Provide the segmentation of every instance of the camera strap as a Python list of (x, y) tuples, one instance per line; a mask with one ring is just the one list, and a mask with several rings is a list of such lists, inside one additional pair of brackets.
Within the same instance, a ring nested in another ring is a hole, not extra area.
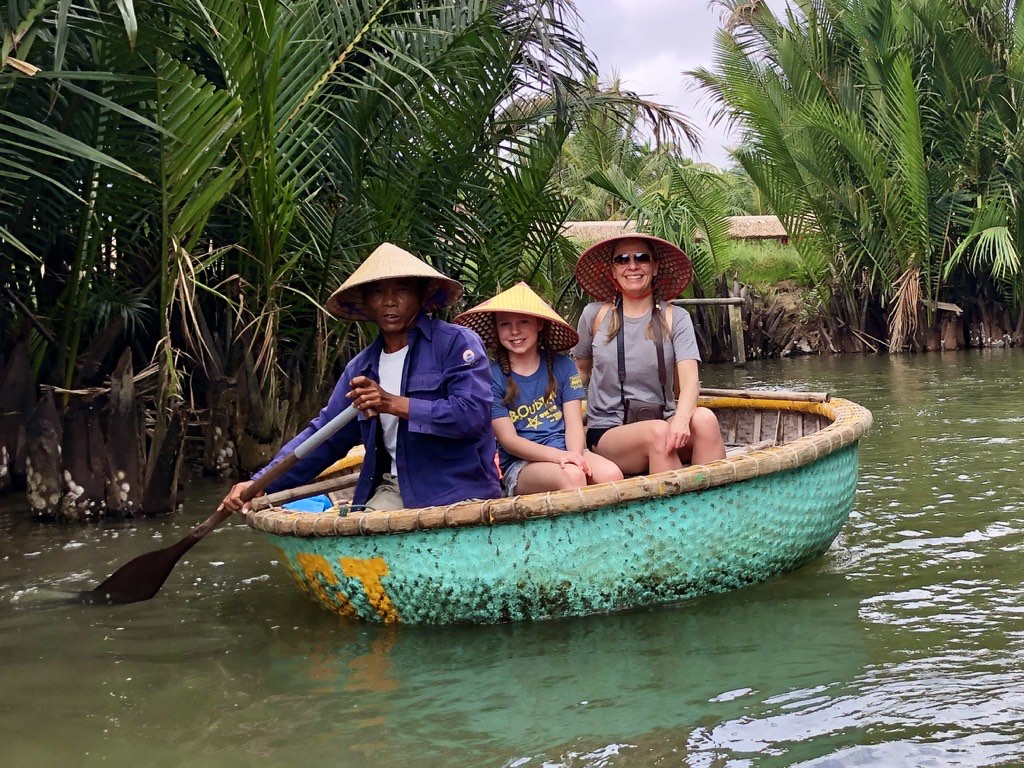
[[(651, 318), (657, 355), (659, 378), (664, 400), (667, 404), (667, 396), (666, 389), (667, 377), (660, 312), (656, 302), (652, 309)], [(626, 411), (626, 400), (624, 392), (624, 383), (626, 378), (625, 363), (624, 322), (624, 313), (621, 295), (616, 302), (616, 309), (618, 320), (617, 343), (618, 371), (618, 377), (620, 385), (620, 397), (624, 414)]]

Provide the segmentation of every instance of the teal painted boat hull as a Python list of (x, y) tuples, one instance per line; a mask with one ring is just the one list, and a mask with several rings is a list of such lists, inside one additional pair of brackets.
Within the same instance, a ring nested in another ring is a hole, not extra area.
[(603, 613), (673, 602), (756, 583), (795, 569), (822, 555), (837, 536), (853, 506), (858, 472), (857, 433), (842, 446), (800, 466), (708, 488), (624, 502), (582, 512), (493, 524), (434, 528), (381, 535), (280, 535), (280, 526), (269, 537), (300, 586), (329, 611), (370, 621), (422, 624), (490, 623)]

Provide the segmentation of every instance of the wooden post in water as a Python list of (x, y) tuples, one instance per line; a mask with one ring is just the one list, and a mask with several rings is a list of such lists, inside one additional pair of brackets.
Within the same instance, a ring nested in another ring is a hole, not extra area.
[(674, 305), (683, 307), (701, 305), (724, 305), (728, 307), (728, 311), (734, 363), (737, 366), (744, 366), (746, 361), (741, 306), (746, 303), (746, 299), (742, 297), (722, 297), (718, 298), (703, 298), (677, 299), (670, 302)]
[(22, 340), (13, 349), (6, 363), (0, 358), (0, 491), (17, 486), (26, 473), (25, 422), (35, 406), (32, 369), (28, 341)]

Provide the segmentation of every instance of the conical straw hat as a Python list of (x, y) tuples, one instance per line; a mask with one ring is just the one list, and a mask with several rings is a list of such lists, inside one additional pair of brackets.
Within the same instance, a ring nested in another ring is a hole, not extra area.
[(496, 312), (508, 312), (533, 316), (548, 321), (540, 334), (551, 351), (560, 352), (570, 349), (578, 343), (579, 337), (577, 331), (523, 281), (516, 285), (456, 317), (454, 322), (470, 328), (479, 334), (487, 347), (496, 347), (499, 343), (495, 318)]
[(617, 241), (628, 239), (637, 239), (645, 241), (659, 263), (659, 270), (654, 284), (659, 300), (673, 300), (689, 285), (692, 275), (692, 266), (686, 254), (677, 246), (663, 239), (640, 233), (623, 233), (603, 240), (591, 246), (582, 253), (575, 268), (576, 281), (590, 296), (599, 301), (612, 301), (619, 291), (611, 272), (611, 259)]
[(363, 299), (363, 287), (370, 283), (386, 279), (411, 277), (428, 279), (424, 295), (423, 309), (429, 311), (449, 306), (460, 298), (464, 287), (457, 281), (447, 277), (409, 252), (391, 243), (382, 243), (370, 255), (330, 297), (326, 305), (327, 310), (336, 317), (353, 320), (373, 320), (365, 310)]

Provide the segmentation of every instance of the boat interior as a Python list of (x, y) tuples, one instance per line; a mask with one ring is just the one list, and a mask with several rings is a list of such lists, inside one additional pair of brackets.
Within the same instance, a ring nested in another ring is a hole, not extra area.
[[(820, 431), (831, 423), (831, 419), (817, 412), (812, 404), (826, 402), (830, 399), (828, 393), (786, 393), (792, 396), (799, 394), (799, 400), (785, 399), (774, 393), (774, 397), (764, 400), (753, 398), (745, 392), (749, 399), (736, 402), (736, 390), (702, 390), (702, 404), (712, 408), (718, 417), (728, 457), (742, 456), (751, 452), (785, 444)], [(317, 495), (326, 495), (334, 506), (347, 504), (351, 501), (363, 454), (361, 445), (327, 470), (311, 485), (266, 495), (253, 501), (253, 510), (260, 510)]]

